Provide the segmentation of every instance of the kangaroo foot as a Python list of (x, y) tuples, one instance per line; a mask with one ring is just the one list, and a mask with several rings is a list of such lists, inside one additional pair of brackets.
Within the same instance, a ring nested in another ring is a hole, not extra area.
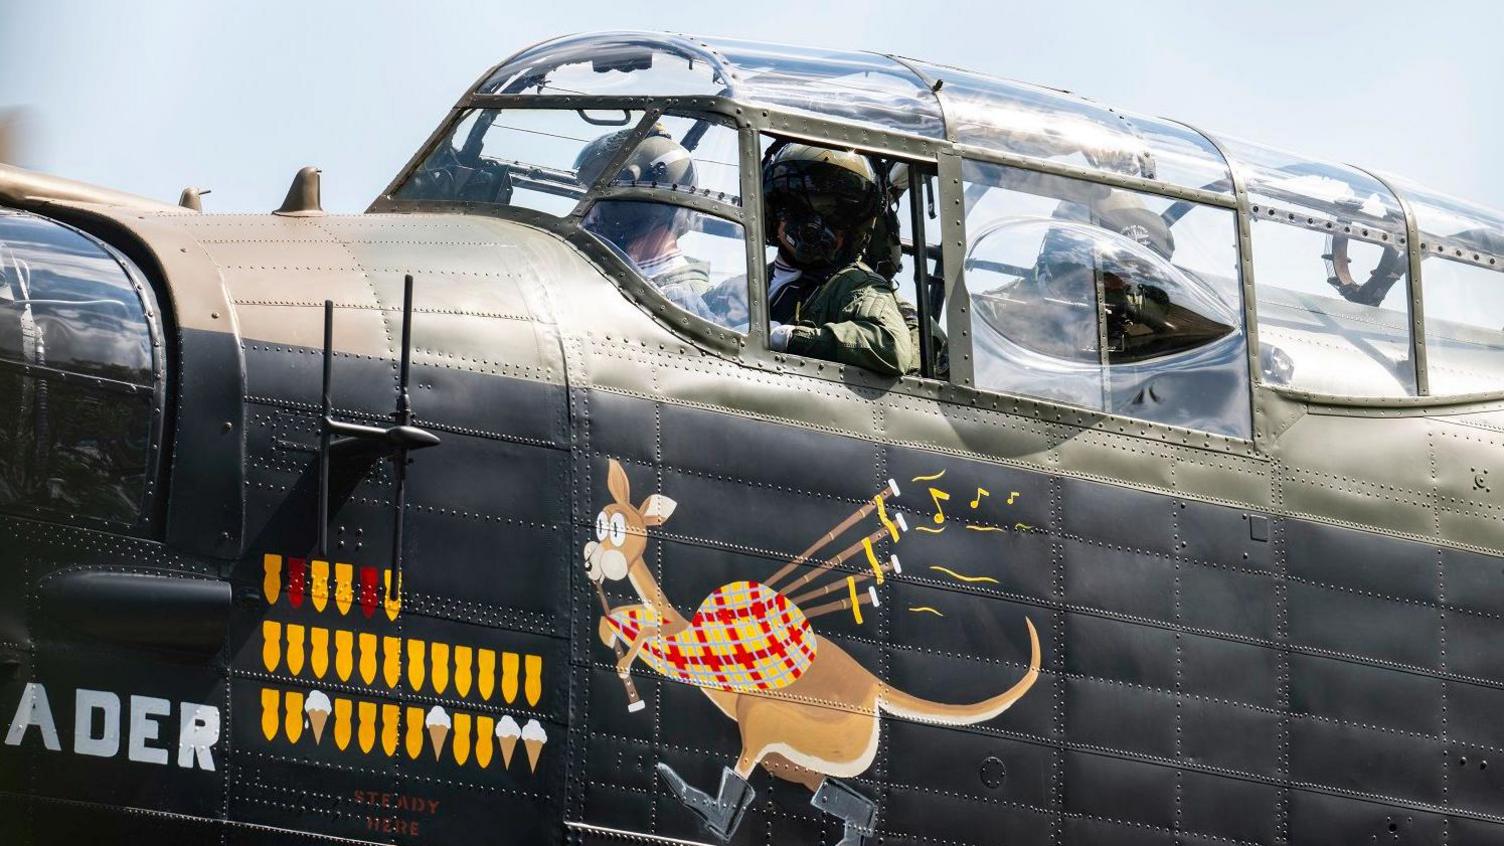
[(656, 768), (675, 797), (700, 818), (707, 829), (721, 842), (728, 842), (735, 832), (747, 807), (755, 796), (755, 791), (748, 783), (729, 768), (724, 768), (718, 797), (713, 797), (689, 784), (666, 764), (659, 762)]
[(822, 811), (843, 820), (845, 824), (843, 835), (837, 846), (863, 846), (866, 836), (873, 833), (878, 811), (874, 802), (838, 780), (828, 778), (823, 781), (812, 797), (811, 804)]

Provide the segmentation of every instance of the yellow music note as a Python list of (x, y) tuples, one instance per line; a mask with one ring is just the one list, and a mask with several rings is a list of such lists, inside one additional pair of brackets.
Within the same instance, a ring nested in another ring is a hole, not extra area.
[(950, 499), (951, 495), (942, 490), (932, 487), (928, 489), (937, 512), (933, 515), (932, 519), (935, 524), (940, 524), (944, 522), (945, 517), (941, 503)]
[(1021, 496), (1021, 493), (1016, 491), (1010, 491), (1010, 495), (1006, 502), (1007, 505), (1012, 505), (1019, 496)]
[(977, 489), (978, 493), (976, 498), (975, 498), (969, 503), (971, 508), (974, 509), (978, 508), (982, 499), (990, 495), (990, 492), (984, 488), (978, 487)]

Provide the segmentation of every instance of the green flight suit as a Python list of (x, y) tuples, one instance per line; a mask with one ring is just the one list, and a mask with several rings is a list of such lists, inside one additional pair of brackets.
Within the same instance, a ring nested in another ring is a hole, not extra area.
[(790, 282), (773, 297), (770, 303), (770, 316), (773, 321), (795, 326), (786, 349), (791, 353), (861, 367), (882, 375), (897, 376), (915, 372), (918, 367), (918, 356), (891, 282), (858, 261), (835, 273), (822, 283), (815, 279), (801, 277)]

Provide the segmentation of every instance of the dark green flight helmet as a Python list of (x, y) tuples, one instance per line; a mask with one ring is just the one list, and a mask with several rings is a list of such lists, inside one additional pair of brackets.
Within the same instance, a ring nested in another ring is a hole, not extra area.
[[(763, 166), (763, 195), (768, 244), (789, 249), (796, 264), (805, 268), (843, 266), (861, 256), (884, 202), (870, 160), (858, 153), (790, 142), (777, 149)], [(783, 227), (783, 244), (779, 244), (779, 224)]]

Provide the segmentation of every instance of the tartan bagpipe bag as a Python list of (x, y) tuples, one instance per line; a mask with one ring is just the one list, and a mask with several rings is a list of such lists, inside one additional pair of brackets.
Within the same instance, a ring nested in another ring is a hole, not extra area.
[[(698, 686), (733, 692), (768, 691), (789, 686), (807, 670), (815, 658), (815, 636), (803, 611), (777, 590), (755, 581), (737, 581), (718, 588), (703, 601), (685, 629), (673, 635), (654, 635), (643, 644), (640, 655), (650, 667), (669, 678)], [(640, 606), (612, 611), (607, 622), (623, 643), (630, 644), (644, 627), (658, 625), (660, 621), (653, 609)]]

